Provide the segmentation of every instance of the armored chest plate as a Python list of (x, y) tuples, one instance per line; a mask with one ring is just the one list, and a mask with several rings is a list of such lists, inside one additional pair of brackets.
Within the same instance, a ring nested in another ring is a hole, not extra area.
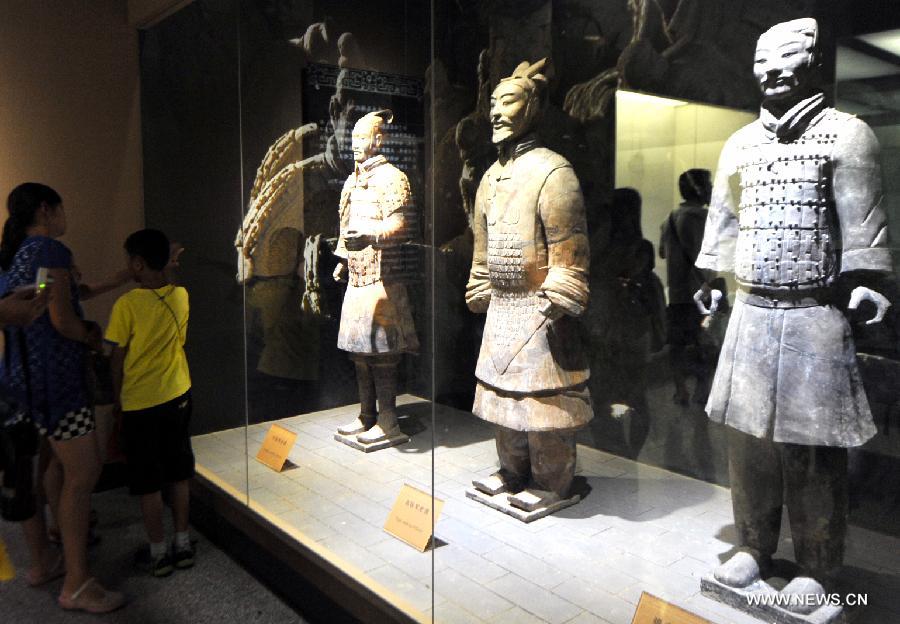
[(524, 197), (516, 190), (510, 177), (501, 173), (490, 182), (487, 212), (487, 261), (490, 281), (495, 291), (526, 292), (534, 289), (533, 279), (529, 281), (529, 276), (536, 274), (535, 231), (537, 224), (537, 197), (532, 201), (523, 201)]
[[(347, 230), (368, 233), (378, 231), (382, 216), (380, 204), (381, 193), (376, 186), (370, 185), (367, 177), (362, 177), (350, 192), (349, 214)], [(348, 279), (351, 286), (366, 286), (380, 281), (382, 277), (382, 252), (370, 246), (358, 251), (348, 252)]]
[(735, 276), (740, 283), (753, 287), (815, 287), (826, 283), (835, 275), (834, 206), (831, 186), (832, 150), (837, 135), (811, 128), (798, 139), (788, 143), (768, 142), (744, 147), (738, 169), (740, 179), (739, 230), (735, 260)]

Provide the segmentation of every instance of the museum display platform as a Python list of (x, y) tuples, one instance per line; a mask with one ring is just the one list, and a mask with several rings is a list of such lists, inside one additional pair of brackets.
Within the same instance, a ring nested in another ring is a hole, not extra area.
[[(333, 440), (334, 430), (359, 408), (353, 405), (282, 419), (276, 423), (298, 434), (288, 460), (294, 465), (279, 474), (253, 459), (271, 422), (193, 437), (201, 485), (206, 495), (247, 513), (269, 537), (262, 548), (285, 549), (305, 575), (329, 585), (322, 591), (346, 600), (361, 595), (372, 604), (371, 621), (474, 622), (630, 623), (642, 592), (649, 592), (719, 624), (755, 624), (757, 620), (701, 595), (700, 579), (735, 550), (729, 489), (578, 445), (578, 474), (590, 489), (583, 501), (528, 525), (466, 497), (472, 478), (487, 473), (497, 465), (491, 429), (469, 413), (404, 395), (400, 399), (401, 428), (412, 437), (410, 443), (366, 454)], [(900, 621), (900, 540), (851, 526), (843, 580), (849, 592), (868, 595), (868, 608), (846, 612), (848, 622), (879, 624)], [(446, 502), (435, 529), (437, 548), (421, 553), (381, 529), (403, 483), (431, 492), (434, 475), (434, 495)], [(792, 558), (790, 532), (785, 529), (777, 557)], [(334, 574), (318, 574), (319, 567)]]

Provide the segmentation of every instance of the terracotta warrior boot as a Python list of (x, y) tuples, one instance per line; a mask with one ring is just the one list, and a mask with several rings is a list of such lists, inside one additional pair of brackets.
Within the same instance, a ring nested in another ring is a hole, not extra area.
[(527, 484), (527, 477), (523, 477), (502, 469), (486, 477), (476, 479), (472, 481), (472, 485), (478, 490), (483, 493), (492, 496), (503, 493), (517, 493), (522, 491)]
[(550, 506), (563, 499), (558, 493), (548, 490), (541, 490), (534, 488), (527, 488), (508, 497), (508, 502), (512, 506), (527, 512), (530, 512)]
[(376, 424), (376, 391), (370, 365), (361, 358), (355, 360), (356, 372), (360, 402), (360, 415), (352, 421), (338, 428), (338, 433), (342, 435), (356, 435), (368, 431)]
[(819, 582), (812, 578), (799, 576), (791, 580), (780, 592), (784, 596), (788, 597), (786, 610), (802, 615), (810, 615), (821, 607), (829, 604), (829, 598), (824, 587)]
[(730, 587), (739, 588), (746, 587), (761, 579), (771, 564), (771, 559), (767, 556), (763, 556), (757, 551), (750, 549), (744, 549), (736, 553), (729, 559), (714, 569), (714, 578), (721, 583)]
[(376, 360), (372, 368), (374, 379), (374, 386), (378, 401), (378, 414), (376, 424), (367, 431), (357, 436), (357, 441), (364, 444), (369, 444), (385, 440), (401, 433), (398, 423), (396, 409), (397, 380), (398, 374), (397, 366), (398, 362), (394, 357), (385, 362)]

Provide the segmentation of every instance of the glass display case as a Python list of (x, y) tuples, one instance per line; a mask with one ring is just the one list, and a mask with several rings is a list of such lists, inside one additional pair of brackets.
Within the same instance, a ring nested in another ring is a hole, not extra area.
[(253, 524), (257, 542), (294, 567), (355, 616), (368, 621), (505, 622), (900, 622), (897, 442), (898, 350), (896, 305), (900, 193), (897, 182), (900, 39), (896, 14), (862, 20), (847, 3), (777, 2), (437, 1), (196, 1), (141, 34), (146, 220), (186, 246), (180, 265), (193, 310), (187, 350), (194, 381), (197, 490), (242, 528)]

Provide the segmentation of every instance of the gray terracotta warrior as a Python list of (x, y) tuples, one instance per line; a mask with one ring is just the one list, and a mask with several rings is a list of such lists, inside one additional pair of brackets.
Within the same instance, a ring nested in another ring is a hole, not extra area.
[[(848, 507), (847, 448), (862, 445), (876, 433), (859, 372), (846, 312), (866, 299), (877, 305), (877, 315), (867, 322), (880, 322), (889, 303), (864, 284), (891, 270), (876, 137), (863, 121), (827, 106), (823, 93), (815, 88), (819, 59), (817, 22), (809, 18), (776, 24), (758, 40), (754, 70), (764, 95), (760, 118), (732, 135), (721, 153), (698, 268), (734, 273), (739, 289), (707, 406), (710, 419), (728, 426), (733, 509), (741, 550), (714, 572), (717, 580), (729, 586), (744, 587), (765, 574), (777, 546), (783, 505), (789, 510), (795, 555), (803, 573), (783, 591), (800, 594), (819, 593), (842, 562)], [(732, 197), (730, 182), (736, 176), (741, 197)]]
[(335, 253), (344, 260), (336, 267), (334, 277), (340, 281), (349, 273), (347, 290), (343, 302), (337, 348), (347, 351), (355, 364), (361, 408), (359, 418), (337, 429), (343, 435), (356, 435), (360, 443), (378, 442), (399, 434), (396, 411), (397, 375), (402, 352), (417, 352), (419, 346), (412, 317), (408, 295), (400, 274), (400, 246), (410, 239), (409, 219), (412, 201), (407, 175), (388, 162), (381, 152), (385, 136), (384, 125), (392, 121), (392, 113), (386, 110), (366, 114), (354, 126), (351, 140), (356, 167), (343, 186), (340, 203), (340, 235)]
[(575, 469), (575, 432), (593, 417), (586, 383), (589, 375), (575, 318), (585, 312), (588, 296), (589, 251), (583, 197), (572, 167), (561, 155), (539, 146), (533, 132), (547, 79), (540, 73), (544, 60), (532, 65), (525, 61), (495, 88), (491, 100), (492, 141), (498, 148), (499, 158), (483, 176), (476, 194), (474, 218), (474, 256), (465, 300), (473, 312), (488, 312), (476, 370), (477, 384), (473, 413), (495, 425), (500, 471), (473, 483), (477, 489), (491, 495), (510, 491), (509, 503), (529, 512), (568, 497)]

